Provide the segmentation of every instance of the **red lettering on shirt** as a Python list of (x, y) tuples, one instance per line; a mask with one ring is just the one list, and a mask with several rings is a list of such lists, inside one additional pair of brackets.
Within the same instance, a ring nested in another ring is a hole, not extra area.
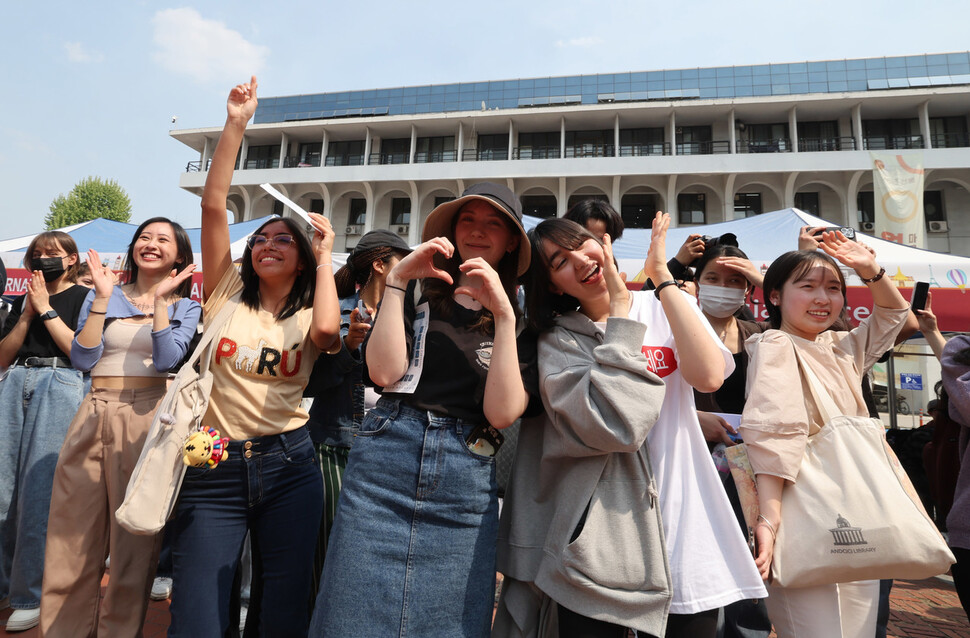
[(677, 362), (672, 349), (667, 347), (659, 347), (643, 346), (641, 351), (645, 354), (648, 364), (648, 369), (652, 372), (663, 378), (673, 373), (677, 368)]
[(236, 353), (237, 345), (233, 340), (224, 337), (220, 339), (216, 352), (216, 364), (218, 365), (222, 358), (230, 358)]
[(297, 374), (300, 368), (302, 355), (302, 351), (295, 351), (295, 363), (291, 369), (288, 369), (288, 361), (293, 350), (284, 350), (282, 354), (281, 372), (284, 377), (291, 377)]

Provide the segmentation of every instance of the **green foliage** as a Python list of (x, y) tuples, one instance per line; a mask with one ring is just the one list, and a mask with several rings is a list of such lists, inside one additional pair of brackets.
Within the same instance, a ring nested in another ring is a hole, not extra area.
[(45, 218), (45, 226), (48, 231), (98, 218), (103, 218), (127, 223), (131, 216), (131, 202), (125, 190), (114, 180), (103, 180), (97, 177), (89, 177), (78, 182), (67, 196), (60, 194), (51, 203), (50, 212)]

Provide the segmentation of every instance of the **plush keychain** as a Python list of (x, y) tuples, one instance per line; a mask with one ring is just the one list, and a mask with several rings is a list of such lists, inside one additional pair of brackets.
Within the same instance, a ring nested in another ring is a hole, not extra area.
[(183, 460), (186, 465), (197, 467), (207, 467), (214, 468), (228, 457), (227, 447), (229, 440), (221, 436), (217, 429), (210, 427), (204, 427), (200, 430), (192, 433), (186, 441), (183, 447)]

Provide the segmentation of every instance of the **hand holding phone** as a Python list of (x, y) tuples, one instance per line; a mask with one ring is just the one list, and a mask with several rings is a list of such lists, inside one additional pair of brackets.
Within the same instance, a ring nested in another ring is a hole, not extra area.
[(929, 288), (929, 282), (916, 282), (911, 302), (911, 308), (913, 311), (926, 309), (927, 296)]

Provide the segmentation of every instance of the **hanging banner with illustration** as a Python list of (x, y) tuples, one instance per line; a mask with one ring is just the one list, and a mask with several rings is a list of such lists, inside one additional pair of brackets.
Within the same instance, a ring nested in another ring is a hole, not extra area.
[(924, 225), (923, 198), (924, 173), (922, 152), (910, 152), (902, 155), (891, 151), (870, 152), (873, 168), (874, 214), (875, 233), (880, 238), (896, 243), (923, 249)]

